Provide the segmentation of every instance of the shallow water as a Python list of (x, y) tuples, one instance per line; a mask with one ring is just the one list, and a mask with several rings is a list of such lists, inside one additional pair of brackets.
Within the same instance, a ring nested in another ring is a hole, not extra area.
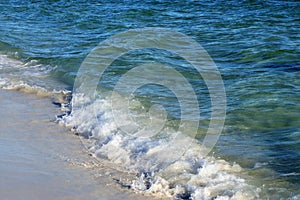
[[(283, 198), (299, 198), (300, 160), (300, 75), (299, 22), (300, 4), (296, 1), (234, 1), (230, 2), (216, 1), (212, 2), (166, 1), (120, 2), (67, 2), (62, 0), (47, 2), (1, 1), (0, 6), (1, 11), (0, 18), (0, 84), (2, 88), (11, 88), (51, 97), (58, 103), (67, 102), (71, 99), (64, 96), (72, 89), (78, 68), (85, 57), (100, 42), (115, 34), (132, 28), (153, 27), (169, 28), (185, 34), (199, 42), (208, 52), (219, 68), (224, 82), (227, 98), (227, 112), (225, 128), (213, 151), (214, 159), (224, 159), (231, 164), (236, 163), (243, 168), (243, 172), (229, 171), (235, 176), (234, 180), (245, 179), (248, 184), (260, 189), (260, 198), (278, 199)], [(198, 138), (201, 142), (201, 134), (207, 130), (211, 112), (207, 87), (182, 58), (164, 51), (149, 49), (142, 51), (132, 52), (121, 57), (110, 66), (100, 81), (101, 87), (110, 91), (125, 72), (149, 61), (168, 64), (185, 76), (193, 86), (198, 97), (201, 112)], [(177, 128), (180, 115), (180, 106), (173, 93), (165, 88), (152, 85), (138, 89), (136, 96), (146, 109), (154, 103), (162, 104), (168, 112), (168, 129)], [(98, 109), (106, 114), (100, 117), (104, 124), (93, 124), (92, 117), (89, 112), (75, 113), (64, 121), (72, 127), (77, 127), (76, 131), (91, 135), (100, 130), (108, 135), (115, 131), (113, 122), (103, 100), (106, 95), (100, 94), (101, 100), (92, 103)], [(104, 141), (114, 141), (117, 146), (112, 145), (100, 150), (103, 141), (99, 140), (91, 151), (109, 159), (118, 162), (116, 155), (109, 155), (109, 150), (127, 150), (121, 144), (130, 144), (128, 138), (120, 137)], [(186, 186), (196, 185), (196, 188), (186, 192), (197, 191), (197, 184), (189, 184), (191, 173), (177, 185)], [(140, 158), (133, 158), (135, 154), (128, 153), (129, 161), (140, 161), (141, 166), (146, 163)], [(150, 169), (142, 169), (138, 166), (128, 164), (129, 170), (146, 171)], [(137, 144), (133, 143), (137, 153), (147, 151)], [(142, 109), (139, 104), (133, 104), (139, 113)], [(164, 79), (163, 75), (157, 74), (157, 79)], [(156, 145), (149, 141), (149, 149)], [(198, 171), (200, 166), (191, 166)], [(171, 173), (164, 176), (168, 178)], [(232, 190), (228, 185), (228, 191)]]

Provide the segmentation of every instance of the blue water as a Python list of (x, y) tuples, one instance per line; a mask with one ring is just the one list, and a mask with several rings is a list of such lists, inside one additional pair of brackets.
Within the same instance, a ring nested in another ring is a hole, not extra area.
[[(221, 73), (225, 86), (227, 97), (227, 113), (224, 131), (214, 150), (215, 154), (229, 162), (237, 163), (259, 182), (267, 187), (263, 192), (266, 198), (292, 198), (300, 194), (300, 67), (300, 3), (296, 1), (193, 1), (119, 1), (115, 2), (79, 1), (13, 1), (1, 0), (0, 5), (0, 53), (24, 63), (38, 64), (39, 70), (55, 81), (66, 84), (66, 89), (71, 90), (80, 64), (90, 51), (102, 41), (117, 33), (135, 28), (152, 27), (161, 27), (176, 30), (194, 39), (206, 49), (217, 65)], [(198, 96), (202, 113), (200, 127), (205, 129), (210, 116), (210, 100), (204, 83), (195, 76), (193, 71), (180, 67), (185, 64), (179, 57), (161, 51), (147, 50), (142, 52), (134, 52), (117, 60), (107, 72), (100, 84), (107, 89), (112, 89), (120, 77), (127, 71), (147, 60), (160, 61), (171, 65), (178, 70), (192, 83)], [(178, 119), (179, 106), (170, 90), (152, 85), (138, 90), (140, 100), (146, 107), (155, 101), (165, 106), (171, 119)], [(26, 76), (26, 81), (19, 69), (5, 70), (0, 68), (1, 78), (11, 77), (25, 81), (32, 85), (37, 84), (36, 80)], [(44, 87), (59, 87), (50, 80), (38, 84)], [(266, 168), (273, 173), (265, 173)]]

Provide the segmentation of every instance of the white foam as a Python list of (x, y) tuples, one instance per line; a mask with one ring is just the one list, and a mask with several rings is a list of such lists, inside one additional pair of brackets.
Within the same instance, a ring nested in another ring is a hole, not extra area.
[(52, 97), (55, 103), (64, 104), (68, 103), (71, 92), (64, 89), (65, 85), (61, 84), (54, 80), (49, 77), (49, 73), (55, 68), (39, 64), (36, 60), (32, 60), (28, 62), (22, 62), (18, 60), (11, 58), (6, 55), (0, 54), (0, 89), (15, 90), (21, 91), (27, 93), (31, 93), (43, 97)]
[[(111, 107), (109, 98), (99, 98), (94, 101), (86, 99), (84, 95), (77, 94), (76, 99), (77, 109), (73, 109), (70, 115), (64, 116), (60, 121), (78, 133), (89, 137), (93, 142), (88, 148), (96, 157), (107, 159), (123, 168), (124, 169), (137, 174), (137, 178), (132, 180), (131, 187), (136, 190), (140, 190), (160, 196), (177, 197), (179, 198), (185, 195), (195, 200), (202, 199), (254, 199), (258, 198), (259, 190), (248, 184), (246, 180), (239, 175), (243, 170), (239, 165), (235, 164), (232, 165), (223, 160), (218, 160), (213, 157), (201, 157), (202, 146), (192, 138), (187, 137), (169, 127), (165, 127), (162, 131), (167, 137), (135, 137), (121, 131), (116, 125)], [(188, 141), (189, 146), (182, 155), (178, 155), (182, 146), (187, 144)], [(179, 140), (172, 140), (173, 135), (182, 135)]]

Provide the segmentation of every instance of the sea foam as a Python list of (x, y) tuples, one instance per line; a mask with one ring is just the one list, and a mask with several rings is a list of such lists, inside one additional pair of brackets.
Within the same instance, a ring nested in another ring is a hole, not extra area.
[[(72, 94), (77, 95), (76, 100), (76, 109), (73, 109), (70, 114), (62, 117), (59, 121), (73, 130), (77, 134), (84, 136), (81, 140), (89, 140), (87, 147), (96, 158), (108, 160), (124, 170), (128, 172), (135, 173), (137, 176), (130, 181), (130, 188), (159, 196), (172, 197), (182, 199), (255, 199), (259, 198), (259, 190), (247, 182), (246, 176), (243, 176), (243, 169), (237, 164), (231, 164), (221, 159), (217, 159), (212, 156), (202, 156), (203, 149), (200, 143), (196, 139), (188, 137), (185, 133), (178, 132), (171, 127), (164, 127), (161, 131), (160, 136), (146, 137), (136, 137), (122, 131), (116, 124), (111, 106), (111, 101), (109, 96), (97, 99), (92, 101), (83, 94)], [(174, 136), (181, 138), (180, 140), (174, 140)], [(131, 124), (125, 121), (121, 124)], [(188, 148), (184, 147), (188, 144)]]
[[(51, 72), (56, 68), (49, 66), (40, 64), (37, 60), (32, 60), (28, 62), (23, 62), (19, 60), (9, 57), (6, 55), (0, 54), (0, 88), (10, 90), (17, 90), (25, 93), (29, 93), (34, 94), (41, 97), (48, 97), (52, 98), (53, 103), (61, 104), (62, 108), (69, 103), (71, 96), (71, 91), (67, 90), (64, 84), (53, 80), (50, 76)], [(63, 110), (66, 111), (67, 107)]]

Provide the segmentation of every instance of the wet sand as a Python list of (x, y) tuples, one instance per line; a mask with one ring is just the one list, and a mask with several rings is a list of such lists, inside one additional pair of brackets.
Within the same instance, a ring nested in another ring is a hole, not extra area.
[(79, 137), (74, 135), (65, 128), (53, 122), (55, 114), (59, 113), (59, 108), (52, 104), (50, 99), (37, 97), (32, 95), (13, 91), (0, 90), (0, 160), (0, 192), (2, 200), (34, 199), (98, 199), (102, 200), (125, 199), (153, 199), (155, 198), (134, 192), (128, 189), (124, 189), (113, 180), (118, 178), (120, 175), (115, 171), (108, 168), (100, 162), (89, 156), (88, 153), (81, 143)]

